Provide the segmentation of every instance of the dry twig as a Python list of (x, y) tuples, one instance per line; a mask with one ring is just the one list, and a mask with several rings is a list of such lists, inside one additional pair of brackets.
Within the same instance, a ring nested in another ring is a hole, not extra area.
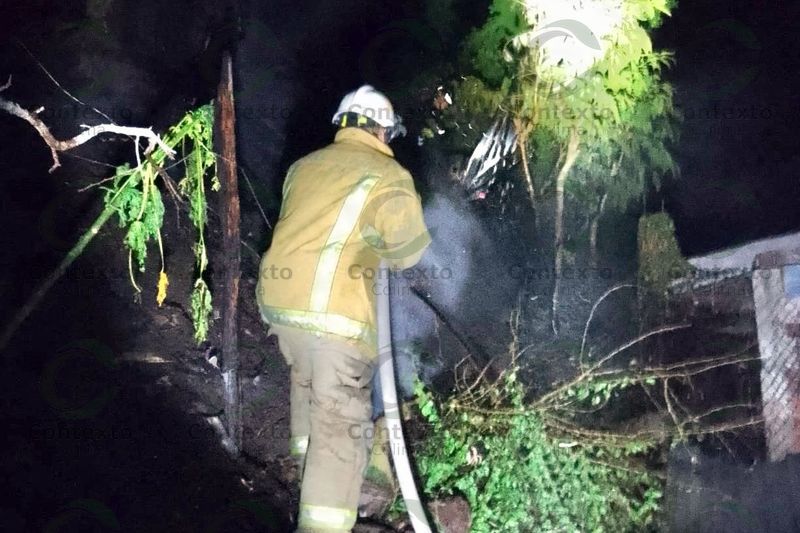
[(580, 365), (583, 366), (583, 359), (588, 331), (596, 311), (600, 304), (609, 296), (613, 293), (624, 288), (636, 288), (636, 285), (628, 284), (621, 284), (613, 287), (607, 290), (594, 304), (591, 310), (584, 329), (581, 346), (579, 359), (580, 361)]
[(690, 324), (678, 324), (661, 327), (641, 335), (625, 343), (612, 351), (590, 367), (583, 371), (575, 378), (544, 395), (535, 402), (533, 406), (542, 407), (571, 388), (584, 381), (597, 375), (597, 370), (616, 356), (621, 353), (652, 336), (687, 328)]

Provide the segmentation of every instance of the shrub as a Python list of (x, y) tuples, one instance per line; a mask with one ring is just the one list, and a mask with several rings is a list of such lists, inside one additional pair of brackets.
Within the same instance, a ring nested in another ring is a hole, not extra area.
[[(663, 481), (653, 473), (632, 466), (628, 460), (645, 452), (653, 444), (645, 439), (594, 438), (588, 429), (583, 440), (559, 428), (559, 421), (547, 409), (524, 405), (522, 385), (516, 380), (517, 370), (511, 369), (495, 384), (485, 382), (444, 402), (419, 383), (416, 388), (416, 405), (427, 426), (426, 434), (415, 454), (425, 493), (429, 498), (461, 493), (469, 502), (472, 510), (472, 532), (617, 532), (654, 530), (662, 495)], [(608, 399), (614, 388), (606, 383), (591, 382), (580, 387), (563, 390), (562, 400), (597, 406)]]

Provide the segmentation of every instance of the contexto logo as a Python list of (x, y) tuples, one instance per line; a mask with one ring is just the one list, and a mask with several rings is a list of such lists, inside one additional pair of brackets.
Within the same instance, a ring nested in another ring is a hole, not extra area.
[(99, 501), (91, 499), (78, 499), (67, 504), (42, 528), (44, 533), (63, 533), (79, 531), (84, 532), (98, 532), (117, 531), (121, 529), (117, 517), (106, 505)]
[(116, 395), (118, 389), (109, 378), (109, 373), (115, 369), (116, 363), (113, 352), (105, 345), (93, 339), (86, 339), (64, 346), (55, 353), (44, 369), (41, 379), (41, 388), (44, 399), (62, 418), (74, 420), (91, 418), (99, 414)]
[(539, 28), (528, 34), (528, 45), (531, 47), (541, 47), (549, 40), (558, 38), (567, 39), (574, 39), (586, 47), (596, 51), (601, 52), (602, 48), (600, 41), (593, 31), (587, 26), (578, 20), (570, 19), (563, 19), (546, 24)]
[[(548, 11), (539, 8), (537, 12), (528, 12), (527, 19), (536, 21), (532, 29), (512, 40), (510, 44), (516, 48), (526, 48), (536, 50), (536, 58), (538, 75), (548, 77), (561, 84), (569, 84), (586, 72), (599, 60), (603, 57), (605, 50), (604, 41), (622, 25), (625, 17), (624, 11), (619, 7), (600, 6), (592, 3), (584, 3), (580, 6), (565, 4)], [(513, 61), (513, 54), (507, 48), (504, 53), (506, 60)]]
[(359, 230), (362, 238), (380, 257), (389, 260), (399, 260), (414, 256), (426, 248), (435, 234), (434, 228), (426, 232), (423, 228), (418, 234), (411, 234), (398, 231), (394, 235), (385, 229), (390, 225), (399, 228), (408, 227), (408, 222), (404, 217), (417, 216), (407, 210), (407, 206), (419, 203), (419, 197), (410, 179), (397, 181), (385, 187), (366, 204), (359, 222)]

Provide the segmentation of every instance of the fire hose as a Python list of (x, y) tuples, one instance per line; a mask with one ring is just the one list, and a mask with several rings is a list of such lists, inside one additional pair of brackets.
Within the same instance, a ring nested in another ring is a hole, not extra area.
[(416, 533), (432, 533), (421, 502), (410, 465), (401, 423), (399, 405), (397, 394), (392, 349), (390, 297), (389, 292), (389, 271), (384, 262), (382, 262), (377, 276), (375, 288), (377, 295), (377, 314), (379, 362), (379, 374), (386, 422), (393, 462), (400, 487), (413, 528)]

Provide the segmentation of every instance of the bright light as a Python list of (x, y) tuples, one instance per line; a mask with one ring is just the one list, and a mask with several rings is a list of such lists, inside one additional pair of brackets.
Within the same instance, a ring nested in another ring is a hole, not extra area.
[(534, 28), (516, 40), (518, 46), (536, 47), (541, 51), (539, 63), (540, 73), (568, 83), (585, 72), (604, 55), (610, 42), (610, 36), (622, 26), (624, 15), (623, 0), (524, 0), (526, 18)]

